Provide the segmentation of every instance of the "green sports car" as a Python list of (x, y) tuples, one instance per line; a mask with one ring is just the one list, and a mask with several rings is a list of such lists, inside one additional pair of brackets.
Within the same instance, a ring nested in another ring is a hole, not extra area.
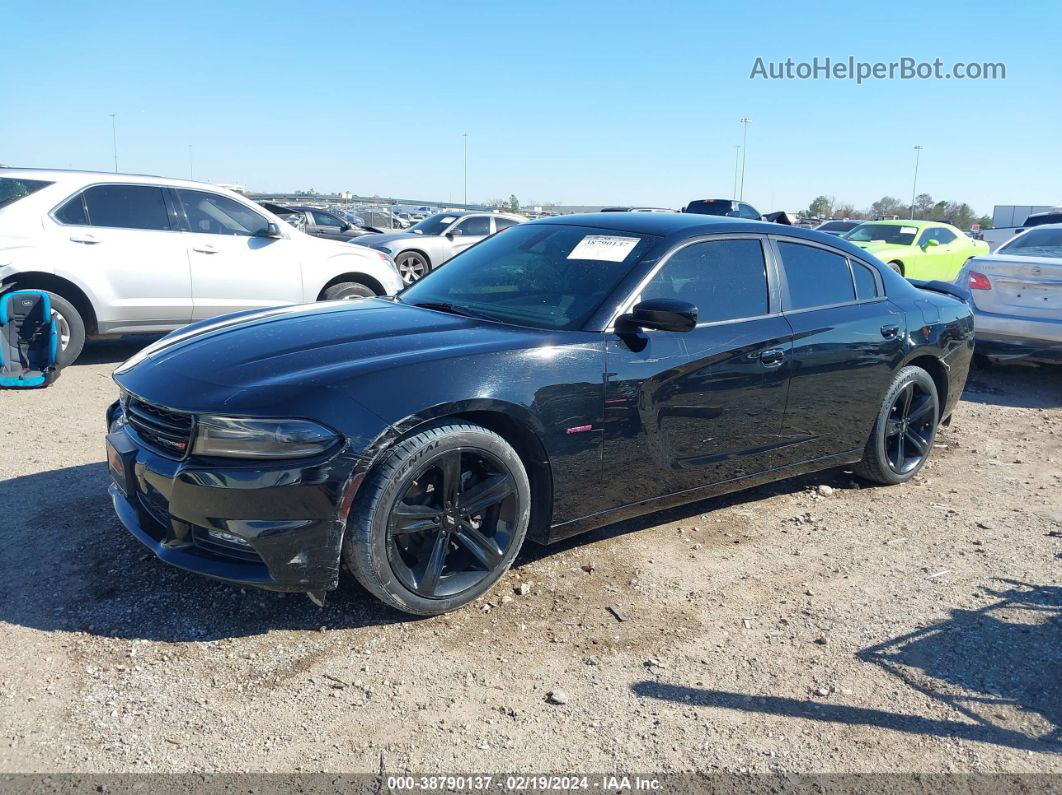
[(843, 237), (872, 254), (907, 278), (953, 282), (966, 261), (973, 257), (990, 253), (988, 243), (971, 239), (957, 228), (944, 223), (915, 220), (886, 220), (861, 223)]

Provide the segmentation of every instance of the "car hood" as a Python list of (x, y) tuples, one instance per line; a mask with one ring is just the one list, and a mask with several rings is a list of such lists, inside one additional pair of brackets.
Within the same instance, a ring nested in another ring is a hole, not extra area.
[(873, 242), (857, 242), (848, 240), (854, 245), (876, 256), (880, 259), (884, 256), (902, 254), (907, 253), (911, 247), (896, 244)]
[(434, 239), (438, 236), (431, 236), (405, 232), (395, 232), (391, 233), (385, 233), (368, 235), (353, 241), (360, 245), (364, 245), (377, 248), (389, 243), (413, 240), (425, 240)]
[(550, 333), (486, 322), (378, 298), (291, 306), (226, 316), (185, 327), (141, 351), (115, 371), (114, 378), (121, 387), (149, 401), (178, 410), (194, 412), (245, 411), (253, 414), (286, 402), (294, 395), (326, 390), (368, 373), (433, 360), (505, 350), (514, 350), (539, 344)]

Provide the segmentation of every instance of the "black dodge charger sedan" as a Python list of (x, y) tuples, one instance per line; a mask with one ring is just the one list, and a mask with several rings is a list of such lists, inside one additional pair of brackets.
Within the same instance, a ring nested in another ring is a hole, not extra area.
[(898, 485), (918, 473), (962, 392), (973, 347), (973, 315), (960, 296), (914, 286), (860, 249), (834, 236), (754, 221), (687, 214), (614, 213), (549, 218), (511, 228), (470, 248), (393, 299), (378, 298), (251, 311), (191, 325), (148, 347), (115, 370), (122, 397), (109, 411), (107, 445), (114, 507), (124, 525), (162, 560), (190, 571), (240, 584), (307, 593), (318, 603), (337, 584), (341, 560), (368, 590), (397, 609), (431, 615), (463, 606), (487, 591), (509, 567), (526, 538), (545, 543), (626, 517), (807, 472), (846, 465), (871, 482)]

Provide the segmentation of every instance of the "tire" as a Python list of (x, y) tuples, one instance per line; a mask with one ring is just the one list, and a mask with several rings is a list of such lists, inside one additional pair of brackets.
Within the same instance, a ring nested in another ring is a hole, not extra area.
[(403, 251), (395, 256), (395, 263), (403, 280), (407, 284), (411, 284), (426, 275), (432, 269), (425, 255), (415, 251)]
[(341, 282), (328, 287), (324, 292), (322, 296), (322, 300), (353, 300), (371, 297), (377, 295), (372, 289), (365, 285), (355, 282)]
[(887, 263), (890, 268), (902, 276), (904, 275), (904, 267), (902, 263), (898, 261), (891, 261)]
[[(517, 453), (503, 438), (481, 426), (459, 420), (434, 422), (396, 444), (371, 472), (360, 491), (348, 521), (343, 544), (343, 560), (360, 584), (384, 603), (415, 615), (436, 615), (464, 607), (490, 589), (512, 564), (526, 536), (530, 513), (530, 486), (526, 471)], [(460, 478), (447, 480), (446, 473), (460, 471)], [(470, 504), (477, 494), (481, 499), (479, 505)], [(462, 504), (463, 495), (474, 495)], [(497, 495), (500, 500), (486, 504)]]
[(903, 483), (914, 477), (924, 465), (932, 449), (940, 416), (939, 399), (935, 383), (929, 373), (917, 366), (906, 366), (899, 371), (886, 393), (866, 446), (862, 461), (854, 467), (855, 474), (870, 481), (888, 485)]
[(51, 304), (53, 317), (55, 317), (60, 339), (59, 349), (57, 357), (57, 364), (62, 368), (75, 362), (82, 352), (85, 344), (86, 332), (84, 321), (77, 309), (68, 301), (60, 295), (47, 291)]

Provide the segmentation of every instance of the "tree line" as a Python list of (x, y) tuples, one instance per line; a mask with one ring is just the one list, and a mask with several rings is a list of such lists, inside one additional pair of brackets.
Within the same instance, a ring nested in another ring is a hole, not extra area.
[(895, 216), (901, 218), (913, 218), (947, 223), (963, 230), (970, 229), (973, 224), (980, 224), (982, 229), (991, 228), (993, 219), (985, 215), (979, 216), (966, 202), (944, 201), (934, 201), (931, 195), (924, 193), (916, 196), (913, 208), (899, 199), (887, 195), (876, 201), (864, 210), (857, 210), (851, 203), (839, 202), (834, 198), (823, 195), (814, 198), (805, 213), (811, 218), (844, 218), (858, 220)]

